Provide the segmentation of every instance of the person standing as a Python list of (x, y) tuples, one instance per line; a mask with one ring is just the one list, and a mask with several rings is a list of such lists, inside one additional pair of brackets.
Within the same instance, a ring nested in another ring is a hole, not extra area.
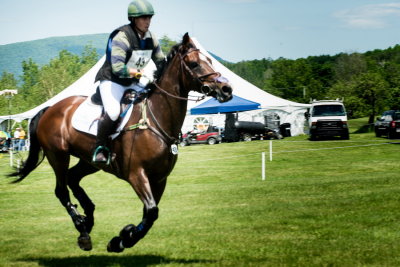
[(20, 128), (19, 139), (19, 151), (24, 151), (25, 149), (25, 140), (26, 134), (23, 128)]
[(20, 134), (20, 128), (16, 128), (15, 132), (14, 130), (13, 141), (13, 148), (15, 151), (19, 151)]

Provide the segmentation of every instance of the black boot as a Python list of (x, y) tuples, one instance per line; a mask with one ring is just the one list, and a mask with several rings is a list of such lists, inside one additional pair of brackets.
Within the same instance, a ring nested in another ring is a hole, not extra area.
[(111, 154), (110, 150), (107, 146), (107, 142), (110, 134), (114, 131), (115, 122), (111, 120), (107, 113), (99, 119), (98, 128), (96, 143), (96, 148), (93, 154), (92, 161), (92, 162), (97, 163), (104, 163), (108, 165), (110, 164), (110, 160)]

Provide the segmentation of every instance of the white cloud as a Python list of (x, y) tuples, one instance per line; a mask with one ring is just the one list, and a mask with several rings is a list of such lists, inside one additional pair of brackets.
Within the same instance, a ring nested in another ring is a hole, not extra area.
[(344, 22), (347, 27), (354, 28), (358, 28), (379, 29), (383, 28), (387, 26), (391, 17), (400, 17), (400, 3), (385, 3), (387, 4), (366, 5), (351, 9), (342, 10), (335, 13), (334, 16), (338, 18)]

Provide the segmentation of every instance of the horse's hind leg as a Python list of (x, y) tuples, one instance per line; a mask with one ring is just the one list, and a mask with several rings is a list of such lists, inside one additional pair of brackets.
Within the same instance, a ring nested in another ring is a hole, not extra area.
[[(56, 184), (55, 193), (57, 197), (61, 203), (66, 209), (72, 220), (76, 228), (81, 234), (78, 239), (78, 243), (81, 248), (85, 250), (91, 250), (92, 246), (89, 234), (87, 232), (83, 216), (78, 213), (76, 205), (72, 205), (70, 197), (69, 192), (67, 185), (68, 175), (68, 168), (70, 159), (69, 155), (63, 152), (57, 151), (59, 152), (47, 151), (46, 154), (47, 158), (55, 173), (56, 177)], [(82, 248), (81, 243), (85, 243)]]
[(94, 214), (95, 206), (84, 190), (79, 184), (82, 178), (90, 174), (94, 173), (99, 170), (82, 160), (80, 160), (75, 166), (69, 169), (67, 175), (68, 181), (68, 185), (72, 191), (74, 195), (81, 205), (83, 209), (86, 216), (81, 216), (77, 210), (77, 206), (73, 204), (70, 208), (69, 212), (76, 227), (80, 234), (78, 238), (78, 244), (81, 249), (86, 250), (90, 250), (92, 247), (90, 237), (89, 235), (93, 227), (94, 223)]
[(153, 184), (150, 183), (148, 177), (145, 176), (143, 170), (140, 175), (130, 178), (128, 181), (144, 204), (142, 221), (137, 226), (130, 224), (123, 228), (118, 236), (113, 238), (109, 243), (107, 247), (108, 252), (122, 252), (126, 248), (132, 247), (141, 239), (145, 236), (152, 226), (155, 221), (158, 217), (158, 204), (164, 191), (166, 183), (166, 179), (162, 179), (158, 182)]

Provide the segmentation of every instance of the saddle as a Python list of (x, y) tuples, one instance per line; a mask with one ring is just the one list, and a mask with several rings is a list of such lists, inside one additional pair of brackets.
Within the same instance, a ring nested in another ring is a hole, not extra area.
[[(100, 94), (99, 87), (97, 87), (95, 93), (82, 102), (73, 115), (72, 120), (72, 125), (76, 130), (90, 134), (96, 136), (97, 132), (98, 121), (104, 113), (104, 109)], [(132, 112), (134, 105), (139, 103), (148, 96), (148, 90), (143, 90), (139, 95), (134, 89), (129, 89), (125, 91), (123, 96), (121, 100), (121, 109), (122, 111), (118, 120), (118, 125), (116, 128), (116, 132), (111, 136), (114, 140), (124, 128)]]

